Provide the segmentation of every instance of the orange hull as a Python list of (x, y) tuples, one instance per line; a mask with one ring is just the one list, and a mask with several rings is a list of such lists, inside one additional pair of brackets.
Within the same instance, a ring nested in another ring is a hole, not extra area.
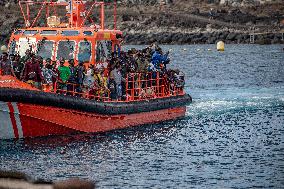
[(0, 126), (1, 128), (0, 139), (22, 138), (27, 137), (33, 137), (53, 135), (63, 135), (78, 132), (88, 132), (93, 133), (98, 132), (102, 132), (134, 126), (179, 118), (185, 116), (186, 107), (179, 107), (155, 111), (131, 114), (113, 115), (103, 115), (95, 113), (87, 113), (73, 110), (44, 106), (11, 102), (0, 102)]

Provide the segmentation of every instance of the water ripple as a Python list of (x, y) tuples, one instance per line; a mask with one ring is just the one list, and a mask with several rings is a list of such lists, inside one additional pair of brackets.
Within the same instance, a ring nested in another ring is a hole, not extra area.
[[(171, 66), (183, 69), (187, 76), (186, 90), (193, 96), (193, 104), (188, 106), (185, 118), (158, 124), (152, 124), (100, 134), (84, 134), (80, 135), (51, 137), (14, 141), (0, 141), (0, 169), (14, 169), (23, 171), (35, 177), (55, 180), (72, 177), (88, 178), (97, 181), (99, 188), (284, 188), (284, 89), (282, 85), (284, 80), (284, 57), (281, 46), (235, 45), (226, 46), (226, 51), (222, 53), (206, 50), (215, 47), (210, 45), (165, 46), (166, 49), (173, 48), (172, 58), (173, 62)], [(182, 51), (183, 47), (189, 51)]]

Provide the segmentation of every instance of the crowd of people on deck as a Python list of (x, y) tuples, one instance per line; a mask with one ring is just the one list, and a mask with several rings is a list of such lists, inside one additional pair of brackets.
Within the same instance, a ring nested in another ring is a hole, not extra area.
[[(126, 85), (127, 79), (131, 80), (134, 76), (137, 81), (137, 73), (140, 73), (139, 78), (144, 81), (151, 78), (163, 77), (167, 79), (170, 86), (182, 89), (184, 85), (184, 74), (177, 69), (167, 69), (167, 65), (170, 63), (169, 52), (163, 53), (162, 49), (157, 44), (153, 44), (148, 47), (140, 50), (133, 48), (126, 52), (122, 51), (115, 53), (114, 51), (105, 63), (96, 65), (90, 64), (86, 67), (84, 63), (80, 61), (76, 67), (73, 59), (68, 60), (68, 66), (66, 66), (66, 62), (62, 57), (57, 61), (53, 61), (49, 58), (45, 60), (41, 57), (37, 56), (28, 49), (23, 57), (18, 54), (10, 54), (3, 52), (0, 58), (0, 75), (11, 75), (40, 89), (47, 91), (52, 91), (67, 94), (81, 94), (86, 93), (96, 96), (108, 96), (113, 100), (124, 100), (126, 95), (126, 88), (135, 87), (135, 84), (130, 85)], [(141, 84), (145, 86), (145, 82)]]

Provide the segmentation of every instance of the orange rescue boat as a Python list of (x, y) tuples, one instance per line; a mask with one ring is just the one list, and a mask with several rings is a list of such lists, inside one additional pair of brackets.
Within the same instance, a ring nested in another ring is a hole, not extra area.
[[(59, 89), (52, 91), (44, 88), (40, 90), (12, 76), (0, 76), (0, 139), (7, 139), (56, 135), (62, 135), (80, 132), (102, 132), (129, 127), (175, 119), (184, 116), (186, 111), (186, 105), (192, 102), (191, 97), (183, 91), (183, 88), (173, 87), (165, 76), (161, 76), (157, 72), (153, 78), (150, 73), (131, 73), (126, 79), (126, 89), (127, 98), (123, 100), (111, 100), (108, 95), (103, 97), (88, 93), (80, 93), (75, 90), (67, 92)], [(92, 64), (96, 66), (104, 64), (105, 56), (114, 52), (120, 51), (122, 39), (122, 32), (116, 29), (116, 3), (110, 4), (99, 2), (92, 2), (88, 4), (81, 0), (71, 0), (67, 2), (45, 2), (19, 1), (20, 8), (24, 16), (26, 28), (18, 29), (13, 32), (11, 36), (8, 49), (10, 54), (17, 54), (24, 56), (27, 49), (31, 49), (44, 59), (49, 58), (55, 61), (62, 57), (66, 59), (74, 59), (76, 64), (83, 61), (87, 65)], [(104, 22), (105, 6), (113, 6), (114, 16), (113, 29), (105, 29)], [(92, 19), (93, 9), (100, 7), (100, 25), (96, 25)], [(67, 19), (63, 21), (57, 13), (56, 8), (66, 10)], [(39, 27), (35, 25), (45, 12), (46, 21), (45, 26)], [(31, 6), (37, 7), (38, 12), (34, 20), (30, 19)]]

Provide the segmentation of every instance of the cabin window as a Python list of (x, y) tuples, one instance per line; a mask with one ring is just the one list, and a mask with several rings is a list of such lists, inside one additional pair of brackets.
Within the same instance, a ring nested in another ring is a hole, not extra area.
[(89, 62), (91, 57), (91, 42), (90, 42), (86, 40), (79, 43), (78, 61), (81, 62)]
[(57, 31), (55, 30), (43, 30), (43, 32), (42, 30), (40, 34), (43, 35), (56, 35), (57, 33)]
[(47, 41), (43, 40), (38, 43), (37, 55), (42, 57), (43, 59), (52, 58), (54, 47), (54, 41)]
[(36, 30), (25, 30), (24, 33), (24, 35), (34, 35), (38, 33), (38, 31)]
[(14, 40), (12, 41), (11, 41), (9, 49), (9, 54), (12, 55), (10, 54), (15, 54), (16, 52), (16, 41)]
[(30, 37), (25, 37), (23, 38), (19, 38), (18, 49), (19, 55), (21, 56), (25, 56), (25, 53), (28, 49), (32, 51), (36, 50), (37, 43), (36, 38)]
[(71, 30), (65, 30), (64, 32), (63, 30), (61, 34), (65, 36), (78, 36), (79, 35), (79, 31)]
[(84, 31), (83, 33), (84, 35), (89, 36), (93, 35), (92, 31)]
[(62, 58), (64, 58), (66, 60), (74, 59), (74, 53), (75, 45), (75, 41), (71, 41), (67, 40), (68, 41), (59, 41), (57, 49), (57, 59)]
[(24, 31), (20, 30), (16, 30), (14, 33), (14, 35), (18, 35), (22, 33)]
[(103, 40), (101, 41), (97, 41), (96, 52), (96, 62), (103, 62), (107, 60), (105, 59), (109, 59), (111, 57), (112, 47), (112, 43), (111, 41)]

